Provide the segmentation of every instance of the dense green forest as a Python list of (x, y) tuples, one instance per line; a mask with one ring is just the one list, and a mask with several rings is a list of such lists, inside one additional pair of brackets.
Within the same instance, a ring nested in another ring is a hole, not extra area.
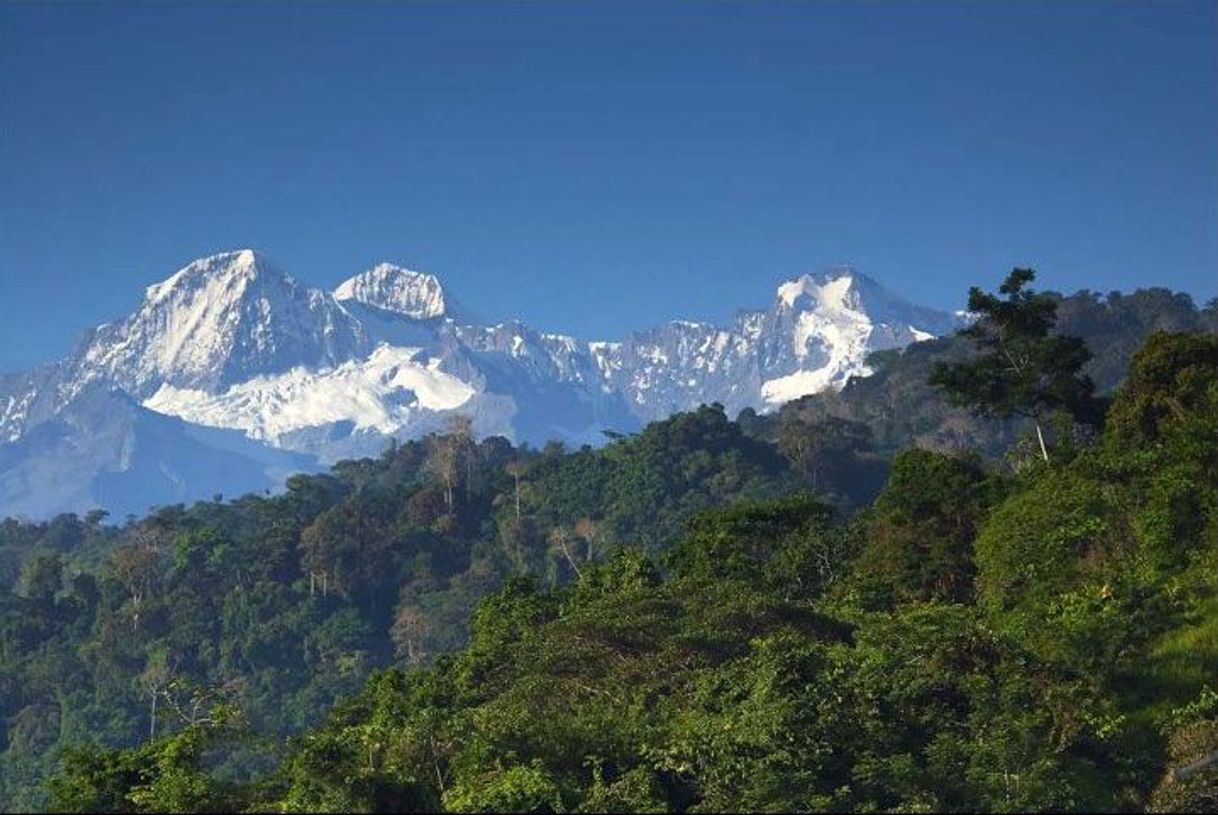
[[(1128, 295), (1036, 295), (1015, 275), (994, 296), (973, 292), (978, 330), (874, 356), (875, 374), (761, 417), (748, 410), (733, 422), (716, 405), (679, 415), (596, 449), (518, 449), (498, 437), (475, 442), (466, 423), (320, 475), (292, 477), (284, 493), (167, 507), (113, 526), (102, 513), (0, 525), (0, 808), (88, 811), (420, 811), (1161, 810), (1218, 808), (1218, 765), (1200, 766), (1218, 747), (1218, 309), (1157, 288)], [(1029, 371), (1014, 378), (985, 360), (1013, 350)], [(1014, 325), (998, 349), (986, 328)]]

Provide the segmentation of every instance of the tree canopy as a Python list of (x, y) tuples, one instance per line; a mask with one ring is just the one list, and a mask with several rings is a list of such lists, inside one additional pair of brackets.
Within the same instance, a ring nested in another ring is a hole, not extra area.
[(1084, 422), (1097, 422), (1099, 406), (1094, 398), (1094, 382), (1081, 371), (1092, 355), (1084, 340), (1077, 336), (1049, 334), (1055, 323), (1057, 299), (1025, 288), (1036, 276), (1032, 269), (1015, 268), (998, 289), (1003, 298), (974, 287), (969, 291), (968, 310), (974, 321), (960, 333), (973, 342), (978, 354), (968, 362), (938, 363), (932, 373), (930, 383), (943, 389), (952, 403), (973, 408), (979, 414), (1001, 418), (1022, 415), (1034, 420), (1042, 457), (1049, 460), (1041, 426), (1047, 414), (1061, 410)]

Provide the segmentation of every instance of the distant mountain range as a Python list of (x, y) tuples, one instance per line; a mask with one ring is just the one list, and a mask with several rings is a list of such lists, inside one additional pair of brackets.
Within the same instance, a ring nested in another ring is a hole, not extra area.
[(435, 276), (384, 262), (327, 292), (304, 286), (249, 249), (200, 258), (149, 289), (130, 317), (92, 329), (69, 358), (32, 371), (0, 376), (0, 513), (36, 517), (100, 507), (116, 515), (147, 510), (147, 506), (278, 487), (290, 472), (313, 469), (338, 459), (379, 453), (390, 438), (412, 438), (440, 429), (454, 412), (468, 415), (478, 435), (503, 435), (517, 442), (600, 443), (603, 430), (629, 432), (652, 420), (716, 401), (733, 414), (746, 407), (767, 411), (792, 399), (868, 375), (867, 354), (952, 332), (960, 318), (904, 302), (850, 267), (838, 267), (783, 282), (768, 309), (740, 311), (729, 326), (675, 321), (608, 343), (537, 331), (516, 320), (489, 326), (452, 298)]

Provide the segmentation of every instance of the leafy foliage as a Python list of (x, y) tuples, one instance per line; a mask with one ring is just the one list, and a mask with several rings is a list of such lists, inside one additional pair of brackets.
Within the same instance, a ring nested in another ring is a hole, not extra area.
[(1034, 420), (1043, 455), (1047, 461), (1041, 427), (1043, 418), (1058, 410), (1086, 423), (1095, 422), (1097, 405), (1093, 397), (1094, 383), (1080, 371), (1092, 356), (1083, 339), (1072, 335), (1049, 335), (1056, 318), (1057, 304), (1053, 297), (1024, 288), (1036, 276), (1032, 270), (1016, 268), (998, 289), (1005, 300), (974, 287), (969, 292), (968, 309), (977, 319), (960, 333), (972, 341), (980, 353), (969, 362), (937, 364), (930, 378), (931, 384), (943, 389), (953, 404), (970, 407), (981, 415), (1005, 419), (1019, 414)]
[(973, 597), (974, 559), (973, 546), (978, 526), (1004, 490), (1003, 478), (985, 471), (979, 459), (914, 449), (899, 454), (893, 462), (890, 479), (870, 514), (861, 519), (860, 535), (867, 539), (853, 571), (859, 602), (869, 608), (888, 608), (907, 602), (970, 602)]

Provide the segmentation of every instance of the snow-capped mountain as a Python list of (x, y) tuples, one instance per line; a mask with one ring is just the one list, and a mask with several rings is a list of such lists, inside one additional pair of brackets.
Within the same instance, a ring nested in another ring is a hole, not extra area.
[[(450, 296), (436, 276), (385, 262), (348, 279), (331, 293), (302, 285), (250, 249), (198, 259), (148, 290), (130, 317), (93, 329), (70, 358), (32, 372), (0, 376), (0, 515), (15, 511), (44, 513), (105, 503), (126, 507), (171, 495), (180, 500), (279, 484), (289, 465), (301, 469), (351, 456), (376, 454), (390, 437), (413, 438), (440, 429), (452, 413), (468, 414), (478, 435), (504, 435), (518, 442), (599, 443), (604, 430), (631, 431), (646, 422), (715, 401), (734, 413), (746, 407), (770, 411), (788, 400), (867, 374), (866, 355), (953, 331), (959, 318), (906, 303), (847, 266), (782, 282), (766, 309), (740, 311), (728, 326), (675, 321), (609, 343), (540, 332), (516, 320), (488, 326)], [(191, 467), (156, 447), (173, 443), (213, 463), (188, 480)], [(202, 455), (197, 445), (216, 447), (219, 458)], [(122, 409), (98, 410), (99, 399)]]
[(789, 400), (830, 387), (841, 388), (851, 376), (867, 376), (866, 356), (873, 351), (899, 347), (956, 330), (957, 318), (900, 301), (869, 278), (844, 265), (791, 280), (780, 285), (769, 309), (741, 311), (728, 327), (681, 321), (632, 335), (624, 342), (601, 351), (612, 388), (625, 394), (635, 415), (647, 422), (707, 402), (718, 401), (733, 415), (743, 408), (774, 409)]
[(371, 351), (365, 327), (328, 293), (302, 286), (249, 249), (196, 260), (161, 283), (149, 287), (138, 310), (124, 321), (98, 327), (79, 362), (81, 379), (109, 379), (137, 396), (146, 397), (163, 384), (211, 390), (299, 365), (325, 367)]

